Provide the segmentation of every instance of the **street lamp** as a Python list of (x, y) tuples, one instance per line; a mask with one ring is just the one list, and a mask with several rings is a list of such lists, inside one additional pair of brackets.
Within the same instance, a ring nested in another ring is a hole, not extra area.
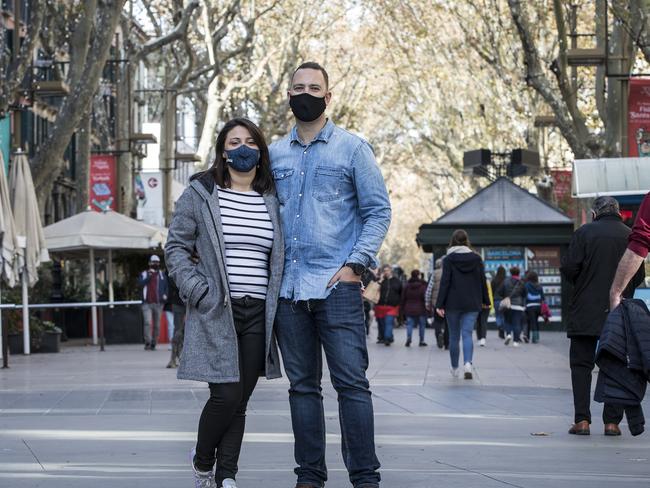
[(509, 152), (493, 152), (488, 149), (479, 149), (465, 152), (463, 159), (464, 173), (485, 177), (493, 181), (501, 177), (513, 178), (533, 173), (539, 170), (540, 166), (540, 162), (539, 153), (525, 149), (516, 149)]

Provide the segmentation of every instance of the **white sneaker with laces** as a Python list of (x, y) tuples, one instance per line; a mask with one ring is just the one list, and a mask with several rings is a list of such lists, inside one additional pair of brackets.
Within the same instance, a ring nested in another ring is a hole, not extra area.
[(457, 378), (459, 375), (459, 368), (452, 368), (454, 367), (450, 368), (451, 375), (455, 378)]
[(508, 334), (505, 339), (504, 345), (505, 344), (507, 346), (511, 343), (513, 338), (512, 334)]
[(223, 480), (222, 487), (220, 488), (237, 488), (235, 480), (230, 478), (228, 478)]
[(485, 338), (481, 338), (483, 339), (480, 339), (479, 343), (480, 347), (485, 347), (486, 343), (486, 339)]
[(205, 472), (197, 470), (194, 464), (194, 460), (196, 449), (192, 448), (190, 455), (190, 460), (192, 467), (195, 485), (194, 484), (195, 488), (218, 488), (214, 476), (214, 471), (207, 471)]
[(473, 379), (473, 368), (471, 363), (467, 362), (464, 366), (464, 379), (469, 380)]

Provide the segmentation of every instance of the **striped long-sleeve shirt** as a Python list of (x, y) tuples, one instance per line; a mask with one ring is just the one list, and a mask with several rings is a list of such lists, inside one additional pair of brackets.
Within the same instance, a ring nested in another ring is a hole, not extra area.
[(231, 298), (241, 298), (248, 295), (253, 298), (266, 299), (269, 276), (269, 260), (273, 242), (274, 234), (273, 226), (263, 198), (259, 193), (253, 191), (242, 192), (218, 188), (218, 192), (226, 254), (226, 261)]

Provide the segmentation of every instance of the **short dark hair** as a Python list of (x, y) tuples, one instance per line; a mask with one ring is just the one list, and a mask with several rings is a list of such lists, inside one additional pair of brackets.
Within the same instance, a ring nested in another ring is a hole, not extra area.
[(230, 188), (231, 184), (230, 174), (228, 170), (226, 162), (223, 156), (227, 135), (234, 128), (238, 126), (246, 128), (257, 145), (260, 152), (259, 166), (252, 184), (254, 190), (262, 195), (273, 192), (275, 188), (273, 179), (271, 173), (269, 151), (263, 134), (259, 127), (251, 121), (245, 118), (236, 118), (227, 122), (218, 134), (215, 149), (215, 158), (213, 164), (209, 170), (213, 175), (216, 183), (223, 188)]
[(538, 284), (539, 282), (539, 277), (537, 272), (531, 270), (530, 272), (529, 270), (526, 277), (527, 281), (528, 281), (534, 284)]
[(468, 235), (466, 231), (462, 229), (458, 229), (453, 232), (450, 242), (449, 247), (460, 246), (465, 246), (470, 247), (470, 243)]
[(326, 87), (325, 85), (326, 91), (329, 87), (329, 77), (327, 72), (323, 66), (316, 62), (309, 61), (303, 63), (295, 69), (290, 79), (291, 85), (295, 76), (296, 72), (302, 69), (311, 69), (320, 71), (323, 75), (325, 81)]
[(511, 276), (519, 276), (520, 274), (520, 268), (516, 266), (514, 266), (510, 268), (510, 272)]
[(595, 199), (592, 205), (592, 209), (597, 216), (605, 214), (615, 214), (620, 213), (620, 209), (618, 201), (614, 198), (610, 196), (602, 196)]

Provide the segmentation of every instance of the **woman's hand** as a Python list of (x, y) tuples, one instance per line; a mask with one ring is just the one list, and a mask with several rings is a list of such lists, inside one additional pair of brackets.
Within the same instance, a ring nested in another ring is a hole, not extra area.
[(445, 316), (445, 309), (440, 308), (436, 308), (436, 311), (439, 316), (444, 318)]

